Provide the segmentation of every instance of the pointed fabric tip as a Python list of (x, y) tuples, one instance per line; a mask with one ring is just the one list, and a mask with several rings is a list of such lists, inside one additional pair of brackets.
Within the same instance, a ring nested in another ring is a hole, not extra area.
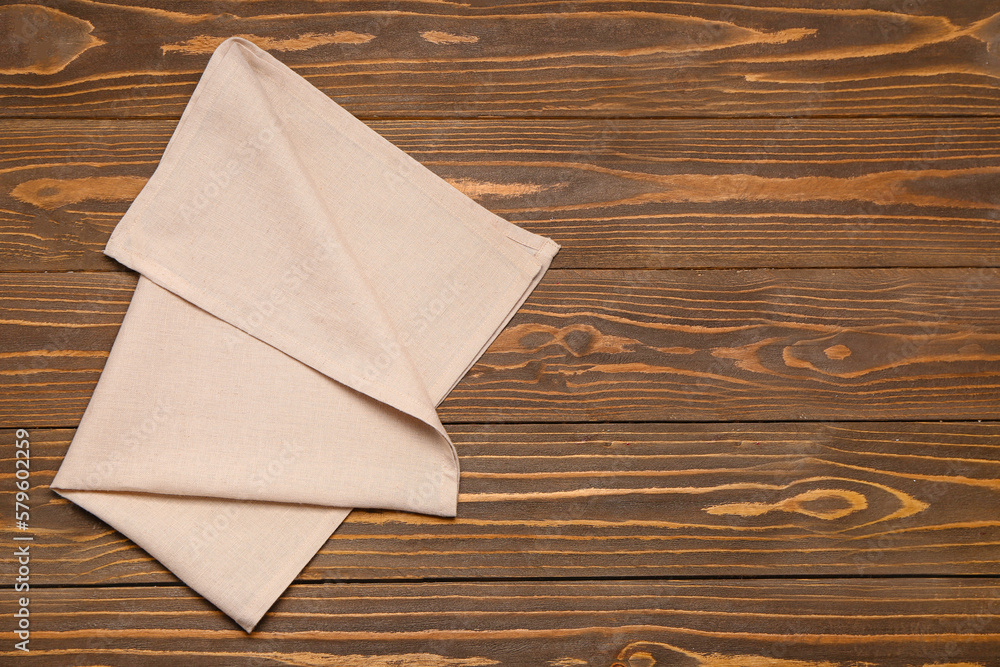
[(498, 334), (543, 276), (559, 246), (490, 213), (375, 133), (294, 72), (246, 40), (232, 37), (217, 47), (156, 170), (116, 228), (104, 252), (142, 274), (108, 361), (52, 489), (115, 527), (249, 632), (355, 507), (390, 509), (451, 517), (457, 514), (459, 459), (435, 409)]

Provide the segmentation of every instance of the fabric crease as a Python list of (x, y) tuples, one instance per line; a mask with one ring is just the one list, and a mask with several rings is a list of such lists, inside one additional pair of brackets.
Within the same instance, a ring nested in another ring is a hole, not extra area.
[(354, 508), (377, 508), (455, 517), (457, 510), (460, 460), (435, 410), (506, 325), (543, 276), (560, 246), (494, 215), (371, 130), (285, 65), (243, 38), (229, 38), (214, 52), (156, 170), (113, 232), (105, 252), (141, 275), (96, 389), (51, 487), (125, 535), (249, 632)]

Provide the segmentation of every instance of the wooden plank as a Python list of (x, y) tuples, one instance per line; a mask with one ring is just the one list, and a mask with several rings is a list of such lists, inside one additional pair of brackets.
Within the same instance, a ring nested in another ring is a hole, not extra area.
[(354, 113), (365, 116), (608, 115), (622, 116), (699, 115), (744, 116), (783, 115), (994, 115), (999, 98), (994, 37), (997, 9), (990, 0), (926, 0), (872, 4), (864, 0), (803, 8), (781, 0), (723, 3), (612, 1), (582, 5), (520, 3), (493, 5), (402, 0), (390, 6), (367, 0), (346, 5), (332, 1), (254, 2), (220, 6), (207, 0), (166, 6), (155, 0), (127, 0), (104, 3), (69, 0), (53, 7), (14, 4), (2, 8), (0, 42), (5, 45), (0, 94), (3, 115), (105, 117), (142, 116), (179, 117), (214, 46), (230, 35), (245, 35), (269, 50)]
[[(513, 321), (438, 409), (444, 422), (666, 421), (992, 419), (1000, 417), (997, 395), (1000, 373), (1000, 269), (880, 269), (709, 271), (550, 271)], [(6, 352), (0, 359), (0, 426), (75, 426), (90, 397), (125, 310), (136, 277), (126, 273), (39, 274), (0, 274), (0, 336)]]
[[(613, 577), (996, 574), (1000, 566), (1000, 509), (994, 499), (1000, 488), (1000, 423), (895, 423), (864, 423), (513, 425), (454, 425), (449, 429), (459, 453), (462, 472), (458, 518), (447, 519), (400, 512), (355, 510), (297, 580), (302, 582), (415, 578), (458, 579), (534, 577)], [(29, 430), (31, 464), (30, 531), (17, 531), (11, 520), (3, 526), (4, 539), (34, 535), (33, 562), (46, 585), (96, 585), (177, 582), (173, 576), (121, 534), (47, 489), (72, 439), (73, 430)], [(14, 506), (14, 431), (0, 431), (0, 500)], [(201, 550), (212, 541), (214, 526), (192, 526), (190, 545)], [(17, 569), (12, 549), (0, 554), (4, 568)]]
[[(373, 128), (490, 209), (532, 231), (552, 237), (563, 246), (553, 265), (557, 268), (800, 267), (839, 266), (1000, 266), (1000, 228), (997, 224), (995, 183), (1000, 167), (1000, 121), (992, 119), (782, 120), (507, 120), (371, 121)], [(109, 234), (154, 169), (174, 127), (174, 121), (11, 121), (0, 126), (0, 270), (107, 270), (121, 267), (101, 254)]]
[(11, 420), (12, 427), (49, 425), (56, 426), (79, 421), (102, 369), (136, 284), (136, 274), (127, 273), (87, 274), (45, 274), (21, 273), (3, 275), (0, 280), (0, 347), (3, 351), (0, 362), (0, 420)]
[(445, 421), (720, 421), (773, 420), (985, 419), (1000, 414), (996, 399), (1000, 378), (997, 317), (1000, 306), (1000, 269), (887, 269), (763, 270), (739, 271), (560, 271), (547, 276), (520, 314), (440, 407)]
[[(514, 582), (297, 585), (288, 590), (250, 637), (185, 587), (57, 588), (30, 591), (30, 656), (33, 664), (91, 664), (150, 667), (183, 665), (320, 665), (336, 667), (468, 667), (494, 665), (651, 667), (655, 665), (702, 667), (754, 666), (791, 667), (991, 667), (1000, 646), (1000, 580), (873, 579), (850, 581), (808, 580), (755, 580), (724, 582)], [(3, 609), (15, 609), (16, 593), (4, 586), (0, 598)], [(28, 658), (13, 648), (13, 638), (0, 647), (0, 656)]]

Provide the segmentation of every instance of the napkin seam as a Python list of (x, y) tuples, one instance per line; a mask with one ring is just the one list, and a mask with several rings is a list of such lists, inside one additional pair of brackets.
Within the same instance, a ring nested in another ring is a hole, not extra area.
[[(199, 301), (211, 307), (205, 308), (192, 301), (184, 299), (209, 315), (223, 321), (244, 333), (320, 373), (332, 381), (364, 395), (369, 395), (363, 390), (346, 383), (266, 340), (262, 339), (234, 324), (233, 320), (238, 320), (222, 301), (214, 298), (208, 293), (198, 288), (188, 280), (141, 252), (133, 253), (146, 261), (142, 275), (177, 296), (175, 292), (165, 286), (175, 281), (191, 293), (198, 295)], [(391, 409), (400, 411), (430, 428), (447, 444), (452, 456), (453, 470), (443, 469), (448, 479), (454, 473), (456, 494), (458, 482), (460, 478), (460, 461), (453, 443), (438, 419), (435, 425), (416, 415), (421, 414), (420, 406), (408, 400), (407, 411), (375, 398)], [(330, 365), (330, 358), (324, 351), (316, 350), (320, 360)], [(380, 387), (390, 389), (380, 382), (370, 381)], [(432, 415), (437, 416), (432, 402), (431, 407)], [(221, 313), (226, 317), (220, 317), (214, 313)], [(451, 505), (450, 494), (448, 500)]]
[[(541, 281), (560, 245), (489, 211), (353, 115), (281, 61), (243, 38), (229, 38), (213, 52), (153, 173), (110, 236), (103, 252), (141, 273), (131, 328), (123, 327), (114, 349), (132, 363), (102, 371), (103, 385), (119, 391), (92, 397), (105, 413), (93, 412), (90, 428), (79, 428), (59, 474), (78, 485), (63, 491), (126, 529), (140, 547), (147, 542), (161, 555), (152, 554), (250, 632), (350, 511), (344, 503), (455, 517), (461, 479), (459, 454), (436, 410), (508, 324)], [(102, 456), (117, 462), (119, 441), (139, 427), (161, 388), (173, 390), (169, 403), (193, 403), (203, 383), (207, 395), (202, 409), (172, 416), (170, 424), (151, 438), (125, 462), (130, 466), (95, 488), (87, 467)], [(288, 468), (304, 472), (305, 482), (288, 476), (262, 500), (254, 471), (264, 469), (264, 456), (285, 465), (284, 450), (261, 445), (258, 458), (244, 461), (239, 442), (279, 443), (282, 423), (300, 425), (315, 455)], [(241, 140), (262, 151), (271, 138), (279, 142), (243, 164), (239, 189), (207, 208), (218, 194), (203, 194), (202, 185)], [(187, 479), (186, 460), (168, 456), (179, 438), (181, 451), (194, 451), (205, 444), (187, 437), (212, 436), (221, 463)], [(262, 303), (280, 284), (282, 267), (310, 263), (297, 298)], [(211, 527), (227, 536), (204, 561), (176, 541), (186, 535), (203, 535)], [(220, 352), (223, 341), (255, 351), (255, 365)], [(170, 502), (171, 488), (181, 497), (223, 499), (241, 504)], [(230, 534), (217, 522), (231, 520), (217, 508), (242, 508)], [(277, 400), (262, 389), (276, 376), (287, 376), (274, 386), (288, 391)], [(310, 254), (336, 242), (344, 252), (333, 257)], [(218, 439), (230, 420), (239, 427), (232, 441)], [(168, 518), (147, 526), (150, 507)], [(345, 451), (338, 454), (330, 434), (341, 434)], [(323, 525), (294, 528), (312, 516)], [(166, 501), (142, 501), (142, 496), (167, 496)], [(505, 339), (517, 348), (518, 330)]]
[[(358, 126), (362, 137), (369, 143), (377, 143), (404, 161), (407, 172), (414, 171), (423, 184), (433, 184), (437, 192), (429, 193), (421, 188), (414, 189), (415, 194), (431, 200), (453, 215), (459, 223), (485, 241), (492, 242), (514, 266), (523, 271), (527, 270), (523, 256), (513, 254), (504, 244), (503, 239), (513, 241), (535, 250), (545, 246), (545, 242), (554, 243), (549, 239), (545, 239), (537, 246), (526, 243), (525, 233), (531, 233), (498, 216), (473, 200), (375, 131), (357, 119), (335, 101), (267, 52), (245, 39), (233, 37), (226, 42), (240, 46), (250, 55), (279, 75), (296, 74), (287, 81), (293, 87), (287, 91), (312, 109), (336, 133), (378, 161), (382, 161), (383, 157), (380, 153), (359, 142), (358, 138), (345, 133), (323, 117), (329, 111), (344, 118), (346, 122)], [(464, 217), (473, 211), (462, 212), (455, 200), (445, 201), (440, 184), (447, 186), (447, 191), (464, 199), (458, 201), (470, 203), (481, 216), (484, 212), (488, 217), (489, 226), (470, 224)], [(396, 170), (398, 176), (412, 182), (406, 173), (401, 174)], [(492, 238), (486, 234), (485, 229), (494, 232)]]
[[(505, 315), (499, 325), (492, 324), (492, 332), (487, 335), (465, 370), (449, 385), (440, 385), (445, 387), (442, 391), (435, 386), (435, 396), (440, 395), (435, 402), (435, 406), (440, 405), (461, 381), (484, 354), (490, 346), (503, 331), (508, 323), (520, 308), (533, 290), (535, 282), (533, 278), (531, 289), (525, 290), (517, 301)], [(486, 322), (476, 333), (477, 337), (470, 336), (469, 340), (473, 341), (478, 340), (478, 335), (491, 330), (490, 322)], [(547, 268), (543, 266), (539, 270), (539, 274), (543, 274)], [(448, 361), (454, 360), (458, 356), (457, 352)], [(463, 352), (469, 347), (463, 347)], [(534, 277), (538, 279), (538, 274)]]
[[(376, 132), (359, 121), (332, 99), (268, 53), (243, 38), (229, 38), (213, 55), (186, 110), (192, 113), (184, 113), (173, 136), (183, 139), (172, 152), (169, 141), (165, 154), (171, 157), (167, 170), (156, 170), (151, 189), (144, 188), (125, 216), (138, 218), (151, 205), (182, 159), (207, 116), (198, 112), (203, 105), (195, 104), (196, 98), (204, 97), (203, 104), (208, 106), (225, 91), (226, 85), (212, 86), (222, 62), (233, 48), (239, 48), (292, 86), (287, 91), (311, 109), (326, 128), (354, 145), (378, 162), (384, 162), (384, 155), (359, 141), (332, 123), (325, 115), (332, 113), (345, 118), (346, 122), (359, 127), (366, 143), (377, 143), (402, 159), (413, 174), (398, 174), (412, 184), (433, 184), (436, 190), (431, 193), (417, 186), (414, 191), (442, 208), (465, 228), (500, 251), (528, 282), (529, 289), (560, 247), (553, 240), (531, 233), (496, 215), (472, 200)], [(474, 347), (479, 336), (488, 335), (485, 344), (479, 346), (472, 361), (458, 378), (425, 387), (430, 405), (437, 406), (462, 378), (498, 335), (531, 290), (520, 290), (517, 284), (504, 291), (504, 301), (513, 298), (518, 304), (498, 320), (486, 318), (468, 344), (458, 347), (448, 358), (449, 364)], [(108, 242), (106, 253), (116, 256), (120, 248), (156, 267), (157, 272), (143, 271), (146, 276), (166, 288), (169, 283), (168, 276), (182, 284), (214, 313), (225, 314), (224, 320), (232, 325), (240, 319), (224, 305), (135, 247), (128, 235), (128, 225), (118, 225)], [(523, 255), (513, 253), (505, 244), (509, 241), (532, 250), (533, 261)], [(478, 214), (488, 221), (488, 225), (471, 224), (464, 216)], [(407, 413), (427, 423), (415, 405), (409, 400)], [(390, 318), (385, 318), (398, 342), (403, 339)], [(444, 429), (429, 423), (450, 445), (454, 449)], [(391, 394), (391, 388), (380, 382), (368, 381)], [(366, 272), (356, 263), (361, 276), (369, 283)], [(346, 386), (366, 394), (355, 382)], [(533, 237), (540, 241), (537, 246), (526, 242)], [(459, 467), (458, 456), (454, 453), (454, 466)], [(463, 203), (472, 210), (460, 211)], [(329, 362), (329, 356), (320, 354), (324, 361)], [(263, 341), (287, 354), (284, 349)], [(179, 137), (185, 131), (191, 136)]]
[(210, 104), (220, 95), (221, 87), (209, 88), (208, 83), (214, 76), (216, 67), (212, 66), (218, 54), (218, 50), (210, 59), (165, 148), (159, 164), (145, 185), (130, 205), (110, 236), (104, 252), (115, 258), (107, 251), (117, 246), (140, 255), (144, 253), (136, 253), (130, 235), (130, 226), (120, 224), (131, 217), (139, 217), (155, 200), (157, 196), (181, 162), (177, 153), (184, 154), (195, 136), (206, 120), (206, 114), (200, 112), (199, 100), (204, 97), (204, 104)]
[[(335, 101), (303, 79), (286, 65), (252, 43), (242, 38), (233, 37), (226, 40), (212, 56), (163, 154), (171, 158), (166, 170), (158, 168), (144, 187), (124, 215), (138, 216), (147, 209), (181, 161), (174, 153), (185, 153), (205, 119), (195, 101), (206, 96), (205, 104), (209, 104), (221, 94), (225, 87), (219, 86), (206, 93), (210, 81), (217, 78), (216, 69), (234, 45), (242, 46), (244, 51), (279, 74), (291, 73), (296, 76), (289, 79), (289, 83), (300, 89), (303, 82), (308, 88), (288, 91), (309, 106), (322, 118), (324, 105), (338, 115), (348, 115), (348, 122), (359, 125), (366, 139), (380, 143), (402, 158), (410, 167), (426, 170), (436, 185), (443, 185), (456, 194), (466, 199), (482, 214), (487, 214), (490, 226), (470, 225), (453, 203), (419, 189), (415, 192), (430, 199), (456, 217), (461, 224), (484, 240), (500, 240), (495, 237), (491, 239), (482, 233), (487, 228), (498, 236), (533, 250), (536, 258), (544, 253), (559, 251), (560, 246), (550, 239), (530, 232), (498, 216), (473, 200), (373, 130), (359, 121)], [(118, 225), (112, 233), (107, 245), (119, 244), (133, 250), (126, 227)], [(336, 133), (376, 159), (380, 159), (381, 155), (334, 127)], [(497, 243), (498, 249), (521, 270), (525, 269), (520, 256), (513, 255), (502, 243)], [(528, 234), (540, 240), (538, 245), (530, 244)], [(307, 99), (318, 94), (321, 99)]]
[[(173, 292), (168, 286), (172, 281), (184, 287), (187, 293), (198, 296), (199, 303), (186, 299), (197, 307), (222, 320), (298, 361), (313, 368), (332, 380), (368, 396), (362, 388), (365, 384), (377, 386), (403, 404), (405, 409), (385, 403), (390, 407), (405, 413), (430, 427), (446, 445), (451, 452), (452, 470), (444, 469), (446, 479), (453, 477), (456, 496), (460, 471), (460, 461), (453, 443), (434, 412), (434, 402), (426, 385), (427, 405), (415, 404), (410, 396), (396, 393), (383, 382), (367, 379), (363, 383), (352, 377), (352, 385), (306, 362), (267, 340), (262, 339), (234, 323), (242, 320), (220, 300), (203, 290), (136, 247), (129, 236), (129, 225), (118, 224), (109, 239), (104, 253), (120, 260), (121, 250), (145, 262), (140, 273), (167, 290)], [(170, 158), (165, 170), (157, 168), (146, 187), (141, 190), (123, 218), (139, 218), (155, 201), (164, 184), (168, 182), (208, 116), (200, 110), (203, 106), (212, 104), (226, 89), (225, 85), (211, 85), (218, 77), (222, 61), (234, 45), (247, 44), (253, 47), (244, 51), (256, 56), (255, 50), (271, 59), (262, 61), (272, 66), (279, 65), (278, 73), (295, 75), (282, 77), (301, 84), (294, 72), (259, 48), (240, 38), (229, 38), (212, 56), (164, 152)], [(326, 126), (353, 143), (377, 160), (381, 157), (357, 143), (350, 137), (324, 120)], [(325, 352), (314, 347), (314, 351), (327, 366), (337, 366)], [(344, 111), (333, 100), (316, 90), (336, 111)], [(399, 336), (390, 318), (385, 318), (397, 340)], [(455, 503), (442, 487), (441, 492), (446, 494), (449, 506)], [(366, 132), (379, 136), (361, 123)], [(428, 407), (431, 415), (424, 415)], [(175, 145), (173, 138), (180, 139)]]

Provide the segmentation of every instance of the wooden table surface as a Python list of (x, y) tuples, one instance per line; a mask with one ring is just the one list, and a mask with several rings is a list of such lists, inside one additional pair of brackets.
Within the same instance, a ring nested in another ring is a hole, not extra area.
[[(0, 441), (4, 545), (0, 551), (0, 663), (68, 665), (468, 666), (981, 667), (1000, 665), (1000, 41), (1000, 3), (981, 0), (519, 2), (50, 0), (0, 6)], [(462, 459), (461, 496), (456, 520), (385, 511), (354, 511), (250, 637), (118, 532), (47, 490), (101, 372), (137, 278), (101, 253), (108, 235), (152, 172), (214, 46), (235, 33), (257, 42), (401, 148), (499, 215), (563, 245), (548, 274), (517, 316), (439, 409)], [(31, 454), (30, 654), (16, 649), (15, 528), (15, 429), (27, 430)]]

